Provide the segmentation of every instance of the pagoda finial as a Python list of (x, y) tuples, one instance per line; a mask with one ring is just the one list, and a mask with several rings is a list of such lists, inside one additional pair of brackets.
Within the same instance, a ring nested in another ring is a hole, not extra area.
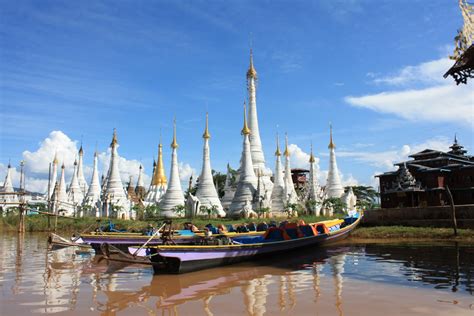
[(175, 149), (179, 147), (178, 142), (177, 144), (176, 133), (176, 118), (174, 118), (173, 125), (173, 141), (171, 145), (171, 148)]
[(206, 111), (206, 117), (205, 130), (203, 136), (204, 139), (209, 139), (211, 136), (208, 129), (208, 114)]
[(279, 140), (279, 136), (277, 132), (276, 137), (276, 147), (275, 156), (281, 156), (280, 147)]
[(311, 141), (311, 150), (309, 162), (312, 163), (316, 162), (315, 161), (315, 158), (313, 152), (313, 144)]
[(242, 135), (248, 135), (252, 132), (251, 131), (248, 126), (247, 124), (246, 111), (247, 113), (246, 107), (246, 103), (244, 100), (244, 125), (242, 131), (241, 130)]
[(113, 136), (112, 141), (110, 146), (113, 147), (115, 147), (118, 143), (116, 129), (115, 127), (113, 131)]
[(333, 141), (332, 130), (332, 123), (330, 123), (330, 142), (328, 146), (329, 149), (335, 149), (336, 147)]
[(81, 141), (80, 145), (79, 154), (81, 156), (83, 156), (83, 149), (82, 134), (81, 136)]
[(457, 134), (455, 132), (454, 139), (454, 144), (458, 144), (457, 138)]
[(285, 135), (285, 148), (284, 155), (285, 157), (289, 157), (290, 155), (288, 147), (288, 137), (286, 132)]
[(248, 79), (252, 78), (257, 79), (257, 73), (254, 67), (253, 60), (253, 50), (251, 46), (250, 51), (250, 61), (249, 68), (247, 72), (247, 77)]
[(9, 157), (8, 168), (9, 170), (11, 167), (11, 161)]
[(52, 163), (57, 165), (58, 164), (57, 151), (56, 149), (55, 154), (53, 161), (54, 162)]

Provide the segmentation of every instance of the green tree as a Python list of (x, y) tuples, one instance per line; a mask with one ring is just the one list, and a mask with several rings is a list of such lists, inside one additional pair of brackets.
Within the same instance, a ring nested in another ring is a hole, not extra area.
[(156, 204), (151, 204), (147, 206), (146, 206), (144, 210), (144, 218), (147, 220), (154, 219), (160, 216), (160, 209), (158, 205)]
[(135, 204), (132, 208), (133, 211), (135, 211), (137, 221), (138, 220), (144, 220), (145, 218), (145, 212), (144, 207), (143, 205)]
[[(379, 207), (379, 202), (380, 194), (371, 186), (352, 186), (352, 189), (357, 198), (357, 201), (356, 206), (362, 209), (373, 209)], [(350, 188), (349, 186), (344, 189), (348, 190)]]
[(325, 200), (322, 205), (324, 206), (322, 207), (332, 207), (332, 208), (334, 211), (334, 213), (344, 213), (345, 208), (347, 207), (345, 203), (346, 202), (343, 202), (341, 198), (333, 197)]

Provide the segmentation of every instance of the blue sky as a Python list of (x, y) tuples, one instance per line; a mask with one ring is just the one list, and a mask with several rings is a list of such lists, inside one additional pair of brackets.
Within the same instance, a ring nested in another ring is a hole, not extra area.
[[(196, 172), (201, 171), (202, 135), (205, 113), (209, 110), (212, 164), (215, 169), (224, 171), (227, 161), (237, 168), (241, 149), (242, 104), (246, 96), (245, 75), (249, 60), (249, 41), (253, 41), (254, 61), (259, 77), (257, 100), (261, 135), (267, 162), (273, 170), (274, 134), (287, 132), (294, 151), (295, 166), (303, 166), (312, 140), (323, 177), (327, 166), (328, 122), (333, 122), (339, 167), (345, 181), (372, 184), (374, 173), (386, 171), (393, 162), (428, 145), (441, 149), (451, 143), (455, 131), (461, 143), (472, 153), (473, 145), (473, 103), (472, 84), (460, 88), (441, 76), (451, 63), (445, 59), (451, 51), (454, 36), (463, 23), (456, 1), (422, 1), (328, 0), (321, 1), (1, 1), (0, 6), (0, 120), (0, 176), (10, 158), (14, 164), (39, 152), (52, 131), (60, 131), (76, 144), (83, 140), (86, 164), (90, 166), (95, 145), (101, 151), (106, 151), (114, 126), (118, 131), (121, 155), (128, 160), (142, 162), (149, 174), (161, 131), (165, 148), (165, 163), (168, 170), (172, 120), (176, 116), (178, 129), (179, 159)], [(47, 161), (41, 160), (38, 154), (27, 167), (32, 179), (44, 180)], [(37, 169), (30, 164), (40, 164), (45, 166)]]

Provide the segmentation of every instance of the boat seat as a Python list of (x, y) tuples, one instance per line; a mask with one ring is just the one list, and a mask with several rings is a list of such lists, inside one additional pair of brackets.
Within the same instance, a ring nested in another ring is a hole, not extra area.
[(310, 225), (300, 225), (299, 227), (300, 231), (304, 234), (304, 236), (308, 237), (312, 236), (316, 236), (318, 233), (314, 227)]
[(329, 230), (327, 226), (323, 223), (318, 223), (320, 224), (315, 224), (314, 226), (318, 234), (324, 234), (329, 233)]
[(250, 236), (246, 237), (236, 237), (232, 238), (233, 241), (242, 244), (249, 244), (260, 243), (264, 241), (264, 240), (263, 236)]
[(290, 240), (291, 238), (284, 229), (275, 227), (270, 227), (263, 236), (263, 239), (266, 241), (275, 241)]
[(234, 226), (230, 224), (228, 224), (229, 225), (226, 225), (228, 233), (229, 232), (235, 232)]

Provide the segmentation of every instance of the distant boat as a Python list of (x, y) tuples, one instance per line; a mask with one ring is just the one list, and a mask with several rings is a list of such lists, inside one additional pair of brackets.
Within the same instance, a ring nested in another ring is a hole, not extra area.
[[(121, 253), (120, 251), (110, 251), (109, 244), (103, 244), (102, 248), (107, 259), (115, 261), (152, 264), (155, 274), (170, 273), (183, 273), (215, 267), (253, 259), (260, 257), (273, 255), (277, 253), (282, 253), (299, 248), (330, 243), (346, 238), (359, 224), (362, 216), (356, 213), (356, 217), (324, 221), (316, 223), (299, 225), (292, 223), (288, 223), (279, 227), (270, 227), (262, 236), (209, 237), (207, 244), (181, 245), (165, 245), (151, 246), (136, 248), (138, 246), (128, 249), (133, 255)], [(143, 249), (147, 250), (144, 257), (137, 256)]]
[(50, 233), (48, 237), (48, 246), (50, 250), (56, 250), (64, 248), (73, 246), (90, 249), (90, 246), (81, 242), (80, 239), (69, 240), (54, 233)]

